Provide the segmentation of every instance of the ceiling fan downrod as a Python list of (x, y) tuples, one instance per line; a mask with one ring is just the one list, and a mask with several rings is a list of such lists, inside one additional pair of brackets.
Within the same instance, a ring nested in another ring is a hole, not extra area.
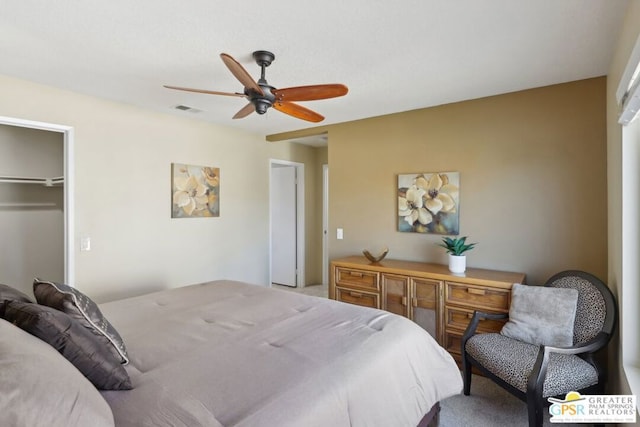
[(271, 92), (274, 88), (267, 83), (265, 76), (265, 70), (272, 62), (275, 58), (275, 55), (268, 51), (261, 50), (253, 52), (253, 57), (256, 62), (261, 68), (261, 76), (257, 83), (263, 91), (263, 96), (254, 92), (248, 94), (250, 101), (255, 107), (256, 114), (265, 114), (268, 109), (272, 106), (275, 100), (275, 96)]

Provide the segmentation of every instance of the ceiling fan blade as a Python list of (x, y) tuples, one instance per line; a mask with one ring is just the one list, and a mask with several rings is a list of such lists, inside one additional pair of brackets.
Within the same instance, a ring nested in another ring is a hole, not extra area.
[(312, 122), (319, 122), (325, 119), (323, 116), (315, 112), (300, 105), (290, 102), (276, 102), (273, 104), (273, 108), (284, 113), (300, 119), (306, 120)]
[(339, 84), (322, 84), (320, 85), (315, 85), (294, 87), (272, 90), (273, 93), (278, 101), (305, 101), (327, 99), (347, 95), (348, 89), (345, 85)]
[(242, 83), (245, 88), (250, 89), (256, 92), (262, 96), (265, 94), (260, 87), (253, 79), (250, 75), (236, 60), (226, 53), (219, 54), (223, 61), (228, 68), (235, 77)]
[(200, 93), (218, 95), (230, 96), (239, 97), (246, 97), (246, 95), (242, 93), (235, 93), (223, 92), (207, 90), (190, 88), (173, 86), (168, 85), (164, 85), (165, 88), (184, 91)]
[(252, 103), (248, 103), (233, 116), (233, 119), (238, 119), (243, 118), (247, 116), (255, 111), (255, 107)]

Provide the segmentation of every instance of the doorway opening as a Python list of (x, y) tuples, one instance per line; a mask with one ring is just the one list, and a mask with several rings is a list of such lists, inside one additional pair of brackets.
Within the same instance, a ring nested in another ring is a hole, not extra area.
[(304, 185), (304, 164), (290, 161), (270, 159), (270, 279), (269, 283), (297, 287), (305, 287), (305, 256)]
[[(9, 117), (0, 116), (0, 125), (19, 127), (38, 130), (60, 133), (62, 137), (63, 145), (63, 163), (62, 167), (63, 173), (63, 177), (45, 178), (45, 185), (63, 185), (63, 200), (62, 204), (63, 208), (64, 272), (64, 281), (71, 286), (74, 286), (75, 276), (74, 231), (73, 226), (74, 222), (73, 218), (74, 206), (73, 151), (74, 143), (73, 128), (69, 126), (27, 120)], [(29, 204), (34, 207), (46, 207), (44, 203)], [(41, 177), (36, 177), (36, 179), (44, 179)], [(51, 183), (47, 181), (47, 179), (51, 179)]]

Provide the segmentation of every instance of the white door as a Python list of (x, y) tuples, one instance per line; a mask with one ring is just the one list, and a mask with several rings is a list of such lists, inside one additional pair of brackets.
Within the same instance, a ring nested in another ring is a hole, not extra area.
[(272, 246), (272, 283), (296, 287), (297, 247), (296, 222), (297, 218), (296, 205), (296, 166), (273, 164), (271, 168), (271, 210), (272, 234), (271, 238)]

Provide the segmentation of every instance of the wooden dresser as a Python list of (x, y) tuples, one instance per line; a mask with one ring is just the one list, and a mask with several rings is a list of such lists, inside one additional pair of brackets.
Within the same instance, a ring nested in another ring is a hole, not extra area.
[[(372, 264), (364, 256), (352, 256), (331, 261), (330, 276), (329, 297), (336, 300), (369, 307), (383, 309), (409, 318), (424, 328), (460, 363), (460, 352), (461, 338), (475, 309), (490, 312), (508, 312), (511, 298), (511, 290), (513, 283), (525, 283), (525, 274), (520, 273), (468, 268), (465, 273), (460, 275), (451, 273), (446, 265), (396, 260), (384, 260), (379, 263)], [(504, 322), (488, 320), (479, 322), (478, 332), (490, 332), (499, 331)]]

